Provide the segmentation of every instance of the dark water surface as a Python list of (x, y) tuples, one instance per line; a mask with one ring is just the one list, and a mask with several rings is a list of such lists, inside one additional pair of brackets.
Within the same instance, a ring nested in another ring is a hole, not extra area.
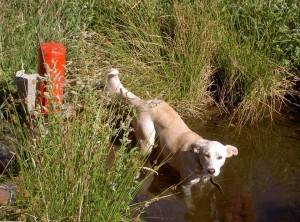
[[(217, 140), (224, 144), (230, 144), (236, 146), (239, 150), (239, 155), (228, 159), (222, 168), (221, 173), (215, 180), (223, 187), (224, 195), (216, 190), (209, 195), (203, 196), (194, 201), (193, 210), (186, 206), (184, 201), (178, 193), (180, 189), (167, 191), (163, 195), (172, 195), (152, 203), (146, 208), (143, 214), (143, 219), (148, 222), (169, 221), (215, 221), (238, 222), (243, 221), (292, 222), (300, 221), (300, 125), (299, 121), (292, 120), (276, 121), (274, 124), (269, 121), (262, 122), (255, 126), (246, 126), (239, 130), (233, 125), (231, 125), (227, 122), (217, 122), (203, 123), (201, 120), (191, 120), (186, 121), (190, 128), (205, 138), (212, 140)], [(158, 177), (156, 176), (149, 189), (150, 192), (142, 191), (137, 195), (136, 200), (141, 201), (146, 200), (160, 193), (176, 182), (174, 174), (169, 175), (169, 170), (163, 170)]]

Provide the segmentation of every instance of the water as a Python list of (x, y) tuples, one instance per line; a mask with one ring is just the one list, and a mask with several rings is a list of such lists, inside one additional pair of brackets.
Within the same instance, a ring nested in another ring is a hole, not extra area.
[[(171, 221), (224, 221), (228, 222), (251, 221), (272, 221), (276, 222), (287, 221), (289, 222), (300, 221), (300, 125), (299, 121), (291, 120), (277, 121), (274, 124), (269, 121), (264, 121), (255, 126), (246, 126), (239, 130), (233, 125), (231, 125), (227, 122), (217, 122), (203, 123), (202, 121), (189, 119), (187, 122), (191, 129), (198, 133), (206, 139), (217, 140), (224, 144), (230, 144), (239, 148), (239, 155), (228, 159), (222, 168), (221, 173), (215, 180), (222, 186), (225, 194), (221, 194), (218, 190), (214, 190), (210, 195), (206, 195), (195, 200), (193, 204), (194, 209), (190, 211), (190, 207), (186, 205), (181, 195), (177, 193), (181, 190), (179, 189), (171, 189), (162, 195), (171, 195), (152, 203), (146, 208), (143, 217), (146, 222)], [(168, 169), (161, 170), (160, 175), (155, 177), (148, 190), (141, 191), (136, 197), (136, 201), (146, 200), (154, 196), (159, 194), (170, 186), (176, 184), (178, 180), (177, 176)]]

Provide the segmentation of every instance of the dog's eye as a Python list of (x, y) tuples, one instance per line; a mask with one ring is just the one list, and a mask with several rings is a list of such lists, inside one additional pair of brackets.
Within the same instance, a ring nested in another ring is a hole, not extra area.
[(217, 159), (220, 160), (223, 158), (222, 156), (218, 156)]
[(210, 158), (210, 155), (208, 154), (204, 154), (205, 157)]

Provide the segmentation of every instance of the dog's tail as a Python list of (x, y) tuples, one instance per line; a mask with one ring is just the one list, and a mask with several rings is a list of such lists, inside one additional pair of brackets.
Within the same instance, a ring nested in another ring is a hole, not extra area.
[(106, 81), (109, 93), (112, 94), (114, 94), (122, 97), (128, 100), (131, 104), (136, 105), (138, 105), (141, 101), (141, 99), (125, 88), (120, 81), (119, 77), (119, 73), (118, 69), (114, 69), (114, 68), (110, 70), (107, 76), (107, 81)]

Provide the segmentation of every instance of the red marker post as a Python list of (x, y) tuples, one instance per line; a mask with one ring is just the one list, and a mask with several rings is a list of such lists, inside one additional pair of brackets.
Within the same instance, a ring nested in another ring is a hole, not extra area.
[[(39, 75), (43, 77), (47, 77), (47, 80), (38, 82), (37, 87), (40, 93), (38, 97), (38, 102), (42, 108), (42, 112), (45, 116), (49, 114), (49, 96), (54, 97), (54, 101), (59, 107), (62, 103), (63, 91), (64, 76), (66, 53), (66, 48), (63, 44), (53, 43), (41, 43), (39, 50), (39, 60), (38, 71)], [(49, 79), (50, 83), (47, 81)]]

